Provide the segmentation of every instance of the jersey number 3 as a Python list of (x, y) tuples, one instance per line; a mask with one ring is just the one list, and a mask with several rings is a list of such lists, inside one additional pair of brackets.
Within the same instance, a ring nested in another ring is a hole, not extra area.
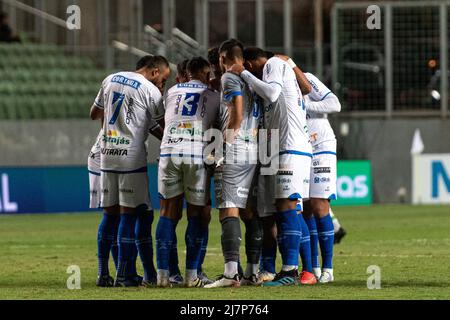
[(112, 125), (116, 122), (120, 112), (125, 96), (124, 94), (117, 92), (113, 92), (113, 99), (112, 104), (114, 108), (115, 105), (115, 109), (113, 114), (109, 122), (110, 125)]
[(186, 93), (183, 106), (182, 112), (182, 116), (194, 116), (196, 113), (198, 106), (198, 105), (200, 98), (200, 94), (198, 93)]

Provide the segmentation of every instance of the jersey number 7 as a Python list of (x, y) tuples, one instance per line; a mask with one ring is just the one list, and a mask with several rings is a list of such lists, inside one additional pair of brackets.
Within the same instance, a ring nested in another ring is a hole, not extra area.
[(113, 99), (112, 104), (114, 108), (115, 105), (115, 109), (113, 114), (109, 122), (110, 125), (112, 125), (116, 122), (120, 112), (120, 110), (124, 101), (125, 95), (121, 93), (117, 92), (113, 92)]

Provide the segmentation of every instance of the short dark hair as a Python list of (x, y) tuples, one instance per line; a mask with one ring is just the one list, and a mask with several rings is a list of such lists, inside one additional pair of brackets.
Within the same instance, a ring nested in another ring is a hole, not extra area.
[(139, 60), (136, 65), (136, 70), (138, 70), (145, 67), (152, 69), (153, 68), (169, 67), (169, 63), (167, 59), (165, 57), (161, 56), (156, 56), (148, 55), (139, 59)]
[(243, 58), (243, 54), (244, 48), (241, 42), (235, 39), (230, 39), (225, 41), (220, 45), (219, 50), (219, 54), (226, 52), (226, 55), (227, 59), (242, 58)]
[(267, 58), (267, 52), (260, 48), (256, 47), (246, 47), (244, 50), (243, 55), (245, 60), (256, 60), (259, 58)]
[(208, 60), (211, 65), (219, 65), (219, 47), (215, 46), (217, 47), (210, 48), (208, 51)]
[(181, 76), (186, 76), (187, 74), (187, 65), (189, 61), (189, 59), (186, 59), (181, 62), (177, 64), (177, 70), (178, 74), (183, 75)]
[(274, 53), (270, 51), (265, 51), (267, 59), (268, 58), (269, 59), (275, 56), (275, 53)]
[(194, 57), (190, 60), (189, 61), (187, 65), (187, 71), (192, 75), (194, 75), (203, 70), (204, 68), (209, 67), (210, 67), (210, 63), (205, 59), (204, 58), (199, 56), (200, 57)]

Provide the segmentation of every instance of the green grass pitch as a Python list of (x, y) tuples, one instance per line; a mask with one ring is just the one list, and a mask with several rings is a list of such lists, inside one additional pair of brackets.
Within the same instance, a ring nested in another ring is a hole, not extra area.
[[(275, 288), (249, 287), (244, 288), (200, 289), (171, 288), (167, 289), (145, 288), (96, 288), (95, 283), (97, 269), (96, 252), (96, 234), (100, 215), (95, 213), (40, 215), (0, 215), (0, 299), (195, 299), (405, 299), (450, 299), (450, 206), (422, 206), (379, 205), (368, 207), (334, 207), (335, 212), (348, 233), (341, 244), (335, 246), (335, 257), (334, 261), (335, 283), (323, 285)], [(204, 268), (211, 278), (223, 272), (223, 261), (220, 245), (220, 225), (217, 220), (217, 212), (213, 211), (209, 245)], [(79, 265), (81, 272), (81, 290), (67, 290), (66, 281), (70, 275), (66, 272), (69, 265)], [(367, 267), (375, 264), (381, 268), (381, 289), (368, 290), (367, 285)], [(185, 250), (184, 243), (185, 217), (178, 227), (180, 265), (183, 271)], [(246, 262), (242, 245), (242, 260)], [(155, 231), (157, 218), (153, 227)]]

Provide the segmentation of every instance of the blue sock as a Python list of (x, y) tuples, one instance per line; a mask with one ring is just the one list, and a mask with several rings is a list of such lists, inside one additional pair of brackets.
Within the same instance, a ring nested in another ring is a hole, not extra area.
[(312, 267), (315, 268), (320, 268), (320, 266), (318, 254), (318, 235), (316, 221), (313, 215), (308, 218), (304, 218), (305, 221), (308, 227), (310, 235), (311, 256), (312, 262)]
[(298, 214), (298, 216), (302, 229), (302, 237), (300, 245), (300, 253), (302, 264), (302, 271), (312, 272), (311, 248), (310, 241), (310, 235), (308, 227), (304, 219), (302, 214)]
[(199, 262), (197, 270), (198, 274), (202, 272), (202, 266), (204, 262), (207, 250), (209, 235), (209, 227), (207, 224), (206, 226), (202, 225), (200, 227), (200, 237), (202, 240), (201, 250), (200, 253)]
[(118, 260), (119, 260), (117, 272), (117, 277), (127, 278), (135, 275), (135, 253), (136, 249), (135, 240), (135, 231), (136, 215), (132, 214), (124, 213), (121, 215), (119, 227), (118, 232)]
[(200, 235), (200, 230), (201, 224), (200, 217), (196, 216), (197, 217), (188, 217), (188, 223), (185, 235), (186, 249), (186, 270), (197, 270), (199, 263), (200, 253), (203, 240)]
[[(172, 245), (172, 247), (170, 251), (169, 264), (169, 272), (170, 276), (173, 276), (181, 273), (179, 268), (179, 264), (177, 246), (177, 236), (175, 231), (174, 231)], [(174, 224), (174, 230), (175, 230), (178, 222), (177, 222), (175, 223)]]
[(115, 268), (117, 271), (118, 265), (118, 244), (117, 240), (118, 230), (118, 225), (120, 221), (120, 219), (118, 219), (118, 221), (117, 225), (115, 229), (114, 239), (112, 243), (110, 252), (112, 256), (113, 261), (114, 261)]
[(170, 219), (166, 217), (160, 217), (157, 225), (156, 234), (156, 248), (157, 268), (164, 270), (169, 270), (169, 266), (170, 254), (172, 247), (174, 238), (175, 230), (175, 223)]
[(318, 234), (319, 242), (321, 251), (322, 261), (322, 268), (332, 269), (333, 248), (334, 242), (334, 228), (331, 216), (328, 214), (327, 216), (320, 218), (316, 219)]
[(112, 245), (114, 241), (114, 237), (116, 232), (117, 222), (120, 218), (118, 215), (111, 215), (104, 213), (103, 218), (99, 225), (97, 237), (98, 251), (98, 275), (101, 276), (105, 275), (109, 275), (109, 265), (108, 267), (109, 259), (109, 255)]
[(278, 232), (278, 243), (280, 252), (282, 257), (282, 261), (283, 265), (298, 266), (298, 260), (300, 243), (302, 234), (301, 230), (301, 226), (299, 220), (297, 216), (297, 211), (294, 209), (276, 213), (276, 221)]
[(276, 273), (276, 264), (275, 266), (276, 260), (277, 247), (276, 244), (273, 246), (265, 246), (263, 245), (262, 249), (260, 267), (261, 270), (273, 273)]
[(144, 272), (144, 280), (148, 281), (156, 279), (156, 272), (153, 260), (153, 247), (151, 230), (154, 217), (153, 211), (144, 211), (146, 212), (139, 213), (137, 218), (135, 230), (136, 236), (136, 246), (143, 266)]

